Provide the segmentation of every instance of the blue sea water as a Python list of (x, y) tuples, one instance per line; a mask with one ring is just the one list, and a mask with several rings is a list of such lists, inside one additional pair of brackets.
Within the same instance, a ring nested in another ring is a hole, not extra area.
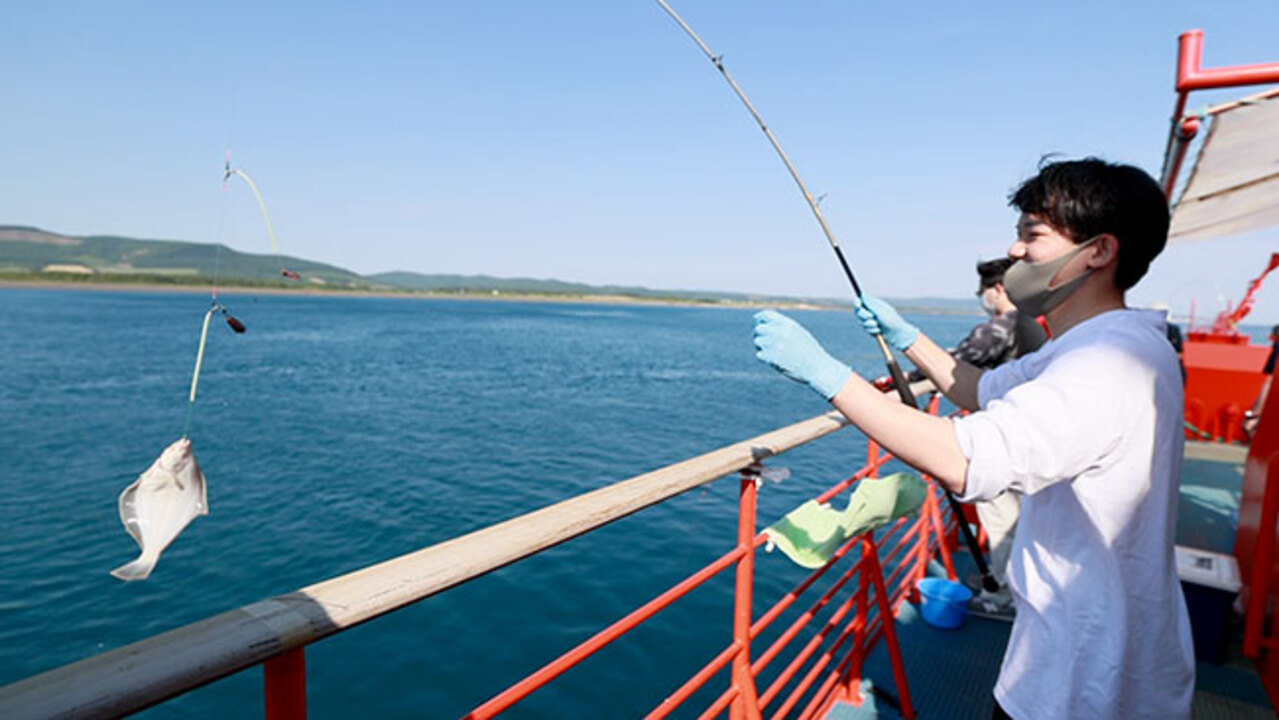
[[(212, 328), (189, 435), (209, 483), (210, 515), (196, 519), (166, 552), (150, 580), (126, 584), (107, 575), (138, 552), (118, 520), (116, 497), (183, 429), (191, 371), (207, 294), (4, 289), (0, 291), (0, 641), (0, 685), (249, 603), (336, 576), (824, 412), (826, 403), (753, 359), (750, 310), (589, 304), (223, 294), (222, 300), (249, 328), (239, 336), (220, 323)], [(737, 481), (731, 476), (307, 649), (310, 716), (457, 717), (727, 551), (735, 538)], [(648, 711), (729, 643), (732, 573), (726, 573), (515, 707), (511, 718), (632, 717)], [(759, 522), (765, 525), (860, 466), (865, 454), (861, 436), (850, 429), (774, 460), (794, 475), (760, 494)], [(256, 717), (262, 713), (261, 671), (254, 668), (143, 713), (147, 717)], [(879, 352), (846, 312), (794, 312), (832, 352), (868, 376), (884, 374)], [(803, 573), (776, 554), (759, 558), (757, 608), (791, 587)], [(914, 316), (940, 344), (955, 343), (978, 318), (973, 316)]]

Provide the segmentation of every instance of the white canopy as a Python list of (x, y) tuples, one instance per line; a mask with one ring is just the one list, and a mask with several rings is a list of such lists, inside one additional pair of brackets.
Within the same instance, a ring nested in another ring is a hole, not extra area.
[(1187, 185), (1173, 210), (1170, 243), (1245, 233), (1279, 223), (1279, 97), (1246, 103), (1215, 116)]

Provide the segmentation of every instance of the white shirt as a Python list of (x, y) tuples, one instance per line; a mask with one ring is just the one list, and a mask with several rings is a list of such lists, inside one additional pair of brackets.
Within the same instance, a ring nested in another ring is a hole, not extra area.
[(969, 461), (964, 501), (993, 498), (1008, 488), (1025, 493), (1007, 574), (1017, 613), (994, 695), (1013, 718), (1189, 718), (1194, 684), (1194, 660), (1189, 621), (1177, 576), (1173, 551), (1183, 445), (1183, 388), (1177, 358), (1166, 337), (1163, 312), (1116, 310), (1086, 320), (1031, 354), (983, 374), (977, 394), (982, 411), (954, 421), (959, 444)]

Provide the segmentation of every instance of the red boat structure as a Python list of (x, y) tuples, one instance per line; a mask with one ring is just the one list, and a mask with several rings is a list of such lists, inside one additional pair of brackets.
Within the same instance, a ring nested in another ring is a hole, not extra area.
[[(1189, 146), (1205, 123), (1212, 123), (1194, 170), (1175, 205), (1171, 241), (1246, 232), (1273, 225), (1279, 220), (1279, 172), (1275, 172), (1279, 130), (1279, 88), (1186, 115), (1187, 98), (1194, 91), (1279, 83), (1279, 63), (1207, 69), (1202, 67), (1203, 33), (1196, 30), (1180, 35), (1176, 85), (1177, 96), (1167, 148), (1162, 181), (1165, 192), (1172, 199)], [(1279, 707), (1279, 642), (1273, 629), (1279, 578), (1279, 558), (1275, 551), (1279, 522), (1279, 399), (1272, 393), (1267, 397), (1256, 433), (1247, 448), (1233, 554), (1241, 573), (1244, 617), (1243, 654), (1254, 661), (1273, 706)], [(1251, 407), (1265, 380), (1262, 369), (1272, 348), (1252, 343), (1238, 327), (1251, 311), (1265, 277), (1279, 265), (1279, 253), (1274, 253), (1236, 306), (1221, 311), (1209, 327), (1191, 327), (1187, 333), (1183, 360), (1187, 374), (1185, 411), (1188, 438), (1230, 445), (1247, 441), (1242, 431), (1243, 412)]]

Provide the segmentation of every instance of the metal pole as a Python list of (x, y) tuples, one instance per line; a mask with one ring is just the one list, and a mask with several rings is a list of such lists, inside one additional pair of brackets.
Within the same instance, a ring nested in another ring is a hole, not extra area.
[(305, 720), (307, 715), (306, 704), (306, 689), (305, 646), (301, 646), (277, 656), (263, 663), (265, 694), (265, 716), (267, 720)]
[(894, 624), (895, 615), (887, 593), (878, 558), (877, 548), (870, 533), (863, 536), (863, 553), (868, 559), (870, 567), (862, 569), (864, 573), (869, 572), (873, 583), (877, 601), (880, 611), (881, 624), (897, 690), (902, 716), (907, 720), (913, 720), (916, 716), (909, 690), (907, 678)]
[(753, 574), (756, 504), (759, 475), (752, 468), (741, 472), (738, 533), (737, 544), (743, 553), (736, 566), (736, 577), (733, 631), (734, 643), (740, 647), (733, 659), (731, 668), (732, 684), (739, 690), (730, 707), (730, 719), (735, 720), (759, 720), (761, 713), (750, 660), (752, 614)]
[[(854, 633), (851, 660), (843, 693), (856, 707), (860, 707), (863, 701), (860, 688), (863, 664), (867, 650), (865, 643), (869, 628), (868, 617), (868, 591), (870, 583), (871, 557), (867, 551), (866, 535), (862, 535), (861, 546), (863, 560), (860, 567), (858, 585), (855, 597), (856, 612), (854, 624), (863, 628), (863, 632)], [(889, 615), (885, 622), (891, 624), (893, 618)], [(874, 546), (872, 541), (870, 545), (873, 551)], [(875, 480), (864, 480), (871, 482)]]

